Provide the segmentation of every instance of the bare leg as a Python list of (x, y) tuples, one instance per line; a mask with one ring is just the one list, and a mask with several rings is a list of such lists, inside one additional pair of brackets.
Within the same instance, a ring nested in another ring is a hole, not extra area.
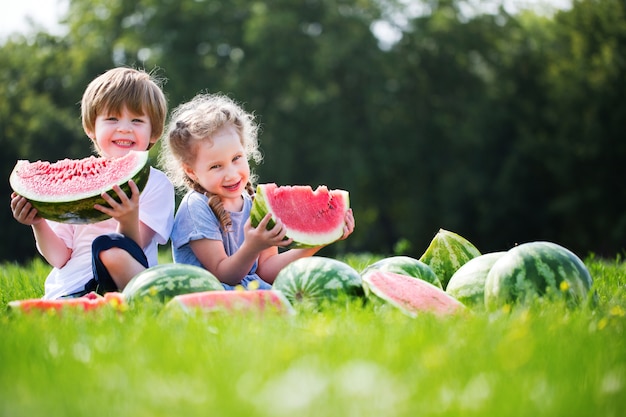
[(133, 258), (129, 253), (122, 249), (114, 247), (107, 250), (100, 252), (100, 259), (101, 261), (109, 272), (113, 280), (116, 284), (119, 290), (122, 291), (131, 279), (136, 275), (146, 269), (143, 265)]

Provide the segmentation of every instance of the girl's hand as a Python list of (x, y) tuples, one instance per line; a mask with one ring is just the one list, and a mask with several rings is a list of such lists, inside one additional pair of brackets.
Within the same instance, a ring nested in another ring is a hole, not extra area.
[(101, 194), (102, 198), (106, 201), (109, 207), (103, 205), (95, 204), (94, 208), (116, 219), (119, 223), (123, 223), (125, 220), (138, 219), (139, 207), (139, 197), (140, 193), (138, 187), (131, 179), (128, 183), (130, 188), (131, 194), (130, 199), (126, 194), (118, 185), (113, 186), (112, 190), (116, 193), (120, 201), (119, 202), (112, 197), (106, 192)]
[(10, 204), (13, 216), (18, 222), (22, 224), (31, 226), (39, 223), (44, 220), (39, 216), (37, 211), (27, 199), (19, 195), (12, 191), (11, 198), (11, 204)]
[(252, 227), (250, 218), (247, 220), (244, 229), (245, 238), (246, 242), (260, 252), (263, 250), (273, 246), (286, 246), (292, 243), (292, 239), (285, 239), (286, 234), (286, 230), (283, 226), (281, 221), (276, 219), (274, 226), (268, 230), (267, 227), (271, 218), (271, 214), (268, 213), (259, 223), (256, 228)]
[(352, 209), (350, 208), (347, 212), (345, 218), (345, 224), (343, 234), (341, 238), (338, 240), (343, 240), (347, 238), (354, 230), (355, 226), (355, 220), (354, 218)]

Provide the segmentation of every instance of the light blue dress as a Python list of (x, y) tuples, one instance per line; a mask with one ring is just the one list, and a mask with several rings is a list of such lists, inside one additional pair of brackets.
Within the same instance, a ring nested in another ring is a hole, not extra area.
[[(176, 213), (171, 236), (173, 257), (174, 262), (194, 265), (202, 267), (202, 265), (191, 249), (189, 242), (196, 240), (203, 239), (218, 240), (222, 241), (227, 255), (231, 256), (237, 251), (244, 241), (244, 224), (249, 217), (252, 204), (252, 198), (245, 193), (243, 194), (244, 202), (243, 209), (239, 212), (229, 212), (232, 220), (232, 230), (228, 233), (222, 231), (217, 218), (208, 205), (208, 197), (196, 191), (189, 191), (183, 198)], [(271, 289), (271, 285), (261, 279), (256, 273), (258, 263), (258, 259), (248, 273), (240, 283), (244, 288), (248, 289), (249, 284), (255, 280), (258, 284), (258, 289)], [(232, 290), (236, 287), (223, 283), (225, 289)]]

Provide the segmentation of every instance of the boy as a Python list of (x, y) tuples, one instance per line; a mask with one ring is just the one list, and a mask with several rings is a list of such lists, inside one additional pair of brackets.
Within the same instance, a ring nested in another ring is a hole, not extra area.
[[(140, 194), (136, 185), (130, 180), (131, 195), (126, 195), (117, 185), (113, 189), (120, 203), (104, 192), (103, 197), (110, 207), (98, 205), (94, 207), (112, 218), (95, 224), (80, 225), (62, 224), (42, 219), (26, 199), (13, 193), (11, 200), (12, 215), (19, 222), (32, 227), (38, 250), (53, 268), (46, 280), (44, 298), (79, 297), (93, 291), (101, 294), (111, 291), (121, 291), (135, 274), (157, 263), (158, 245), (167, 243), (172, 227), (175, 201), (173, 186), (162, 172), (152, 167), (145, 189)], [(144, 71), (128, 68), (114, 68), (97, 77), (89, 84), (82, 97), (81, 112), (83, 128), (99, 155), (106, 158), (120, 157), (132, 150), (144, 151), (150, 149), (158, 140), (163, 132), (167, 109), (166, 99), (159, 85)]]

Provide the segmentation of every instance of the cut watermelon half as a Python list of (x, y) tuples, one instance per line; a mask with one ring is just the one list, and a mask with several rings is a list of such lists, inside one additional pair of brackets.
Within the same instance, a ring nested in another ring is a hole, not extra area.
[(292, 306), (283, 294), (278, 291), (270, 290), (238, 291), (218, 290), (178, 295), (168, 302), (166, 309), (172, 309), (177, 307), (188, 313), (195, 311), (213, 312), (218, 311), (273, 311), (281, 313), (292, 314), (294, 313)]
[(345, 215), (349, 208), (349, 192), (342, 190), (330, 190), (325, 186), (320, 186), (314, 190), (309, 186), (278, 186), (273, 183), (258, 185), (257, 190), (251, 212), (251, 223), (255, 228), (268, 212), (272, 214), (272, 221), (268, 224), (268, 229), (274, 226), (276, 219), (280, 219), (287, 231), (286, 236), (293, 239), (292, 247), (315, 247), (333, 243), (342, 237), (345, 224)]
[(459, 301), (431, 283), (422, 280), (392, 272), (375, 270), (364, 274), (363, 280), (368, 296), (375, 296), (397, 307), (407, 314), (414, 317), (419, 313), (432, 313), (438, 315), (446, 315), (465, 310), (465, 306)]

